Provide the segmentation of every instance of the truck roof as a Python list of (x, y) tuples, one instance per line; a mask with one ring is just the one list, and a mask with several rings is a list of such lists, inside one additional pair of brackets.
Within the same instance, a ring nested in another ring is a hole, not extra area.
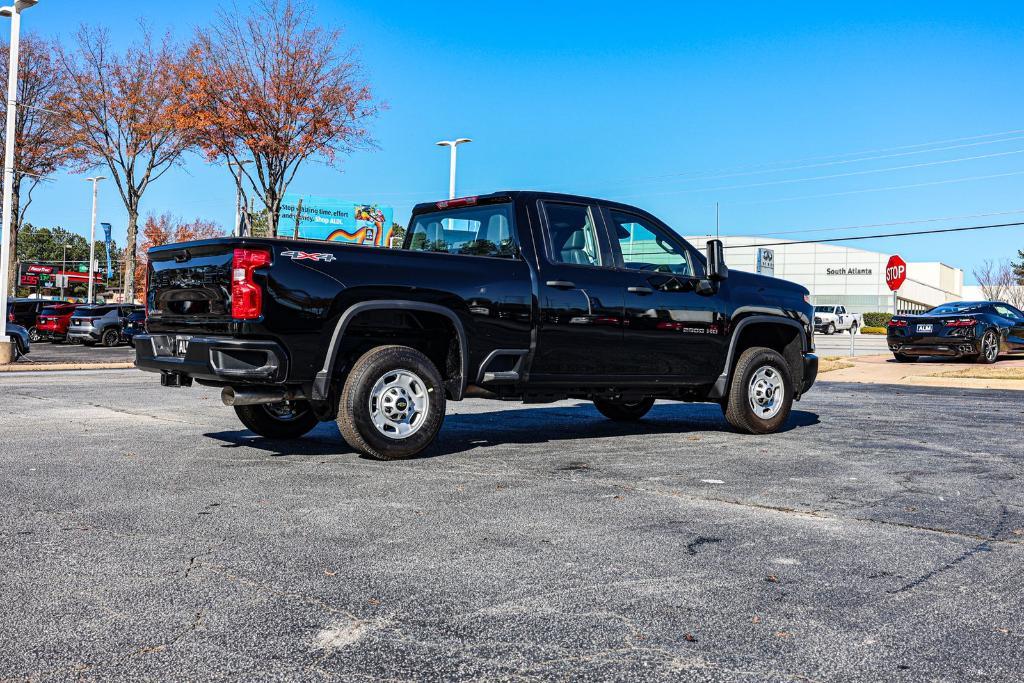
[(531, 190), (503, 190), (490, 193), (472, 196), (459, 197), (452, 199), (420, 203), (413, 207), (413, 214), (437, 211), (466, 206), (485, 204), (517, 200), (523, 200), (527, 201), (541, 199), (570, 202), (599, 203), (608, 206), (616, 207), (644, 215), (651, 215), (646, 211), (634, 206), (605, 199), (573, 194)]

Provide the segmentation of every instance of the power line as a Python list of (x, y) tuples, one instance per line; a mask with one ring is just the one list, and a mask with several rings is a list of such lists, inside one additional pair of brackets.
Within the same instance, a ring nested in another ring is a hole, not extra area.
[(996, 174), (969, 176), (944, 180), (883, 187), (868, 188), (839, 192), (760, 200), (755, 200), (731, 203), (735, 205), (744, 205), (774, 203), (841, 196), (873, 192), (907, 189), (948, 184), (1013, 176), (1024, 174), (1024, 170)]
[(842, 242), (897, 237), (972, 231), (1011, 227), (1024, 226), (1024, 222), (1014, 222), (1010, 223), (969, 226), (919, 231), (913, 231), (838, 238), (831, 238), (808, 240), (786, 241), (770, 243), (764, 243), (726, 246), (725, 248), (744, 248), (778, 246), (794, 244), (809, 244)]
[[(613, 184), (671, 179), (693, 176), (697, 179), (710, 179), (728, 177), (732, 174), (745, 175), (744, 171), (755, 173), (769, 173), (806, 168), (812, 166), (798, 166), (791, 168), (765, 168), (772, 166), (802, 164), (841, 159), (852, 156), (863, 157), (858, 159), (848, 159), (834, 163), (853, 163), (900, 155), (885, 155), (880, 157), (864, 156), (906, 150), (920, 150), (906, 154), (926, 153), (961, 147), (1012, 141), (1022, 138), (1013, 137), (1002, 140), (987, 140), (991, 138), (996, 138), (1024, 133), (1024, 129), (1015, 129), (995, 133), (943, 139), (934, 141), (851, 152), (809, 157), (798, 159), (780, 160), (698, 171), (691, 171), (599, 181), (591, 185), (597, 188)], [(952, 143), (970, 142), (984, 140), (971, 144), (931, 149), (919, 149), (938, 145), (946, 145)], [(553, 183), (546, 187), (555, 187)]]
[[(911, 151), (849, 159), (774, 168), (768, 168), (750, 171), (733, 173), (724, 173), (716, 175), (699, 175), (692, 180), (707, 180), (767, 174), (826, 167), (847, 164), (859, 163), (876, 160), (902, 157), (985, 145), (998, 144), (1011, 141), (1024, 140), (1024, 136), (1016, 136), (1001, 139), (991, 140)], [(654, 181), (669, 182), (697, 172), (692, 172), (662, 176), (655, 176), (647, 178)], [(715, 173), (715, 171), (709, 171), (705, 173)], [(636, 180), (645, 180), (644, 177)]]
[(626, 198), (650, 196), (658, 196), (741, 189), (798, 183), (803, 182), (825, 180), (926, 167), (1012, 155), (1024, 153), (1024, 149), (1003, 152), (942, 160), (875, 169), (870, 169), (818, 176), (812, 176), (727, 186), (721, 186), (706, 188), (697, 188), (659, 192), (644, 192), (617, 196), (621, 198)]
[(764, 232), (751, 234), (747, 233), (742, 236), (755, 237), (771, 237), (780, 235), (828, 232), (906, 225), (945, 221), (1018, 214), (1024, 213), (1024, 208), (1021, 209), (953, 216), (937, 217), (909, 220), (867, 224), (847, 226)]

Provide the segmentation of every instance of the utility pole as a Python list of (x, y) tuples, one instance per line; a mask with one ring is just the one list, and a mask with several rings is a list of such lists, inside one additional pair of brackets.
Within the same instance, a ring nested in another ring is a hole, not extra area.
[(20, 11), (36, 4), (39, 0), (16, 0), (13, 5), (0, 7), (0, 16), (10, 17), (11, 23), (9, 58), (9, 72), (7, 92), (6, 131), (2, 201), (2, 225), (0, 225), (0, 307), (0, 358), (0, 364), (5, 364), (13, 361), (13, 349), (7, 335), (6, 302), (8, 298), (8, 284), (13, 232), (13, 196), (17, 103), (17, 94), (20, 30)]
[(98, 183), (106, 178), (105, 176), (96, 176), (84, 179), (93, 183), (91, 225), (90, 231), (88, 275), (88, 286), (87, 303), (94, 304), (94, 280), (93, 267), (95, 260), (95, 232), (97, 213), (98, 189)]
[(449, 199), (454, 199), (456, 195), (456, 177), (457, 149), (458, 145), (471, 142), (473, 141), (468, 138), (460, 138), (453, 140), (446, 140), (438, 141), (435, 145), (444, 147), (446, 146), (450, 148), (450, 167), (449, 190)]

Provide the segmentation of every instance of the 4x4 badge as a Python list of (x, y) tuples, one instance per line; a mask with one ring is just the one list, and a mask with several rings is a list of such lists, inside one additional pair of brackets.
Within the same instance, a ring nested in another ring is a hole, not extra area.
[(281, 254), (294, 260), (311, 260), (319, 262), (330, 262), (336, 260), (336, 258), (333, 254), (327, 253), (313, 253), (301, 251), (285, 251)]

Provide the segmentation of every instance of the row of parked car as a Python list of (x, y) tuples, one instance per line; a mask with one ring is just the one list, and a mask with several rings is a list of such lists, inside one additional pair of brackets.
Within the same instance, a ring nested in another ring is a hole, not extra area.
[(63, 301), (32, 299), (13, 299), (8, 302), (7, 309), (8, 323), (24, 328), (24, 344), (20, 333), (16, 330), (12, 337), (19, 347), (17, 351), (23, 354), (28, 352), (30, 342), (63, 341), (91, 346), (96, 344), (111, 347), (125, 343), (132, 345), (135, 334), (144, 330), (145, 318), (144, 307), (132, 304), (85, 304)]

